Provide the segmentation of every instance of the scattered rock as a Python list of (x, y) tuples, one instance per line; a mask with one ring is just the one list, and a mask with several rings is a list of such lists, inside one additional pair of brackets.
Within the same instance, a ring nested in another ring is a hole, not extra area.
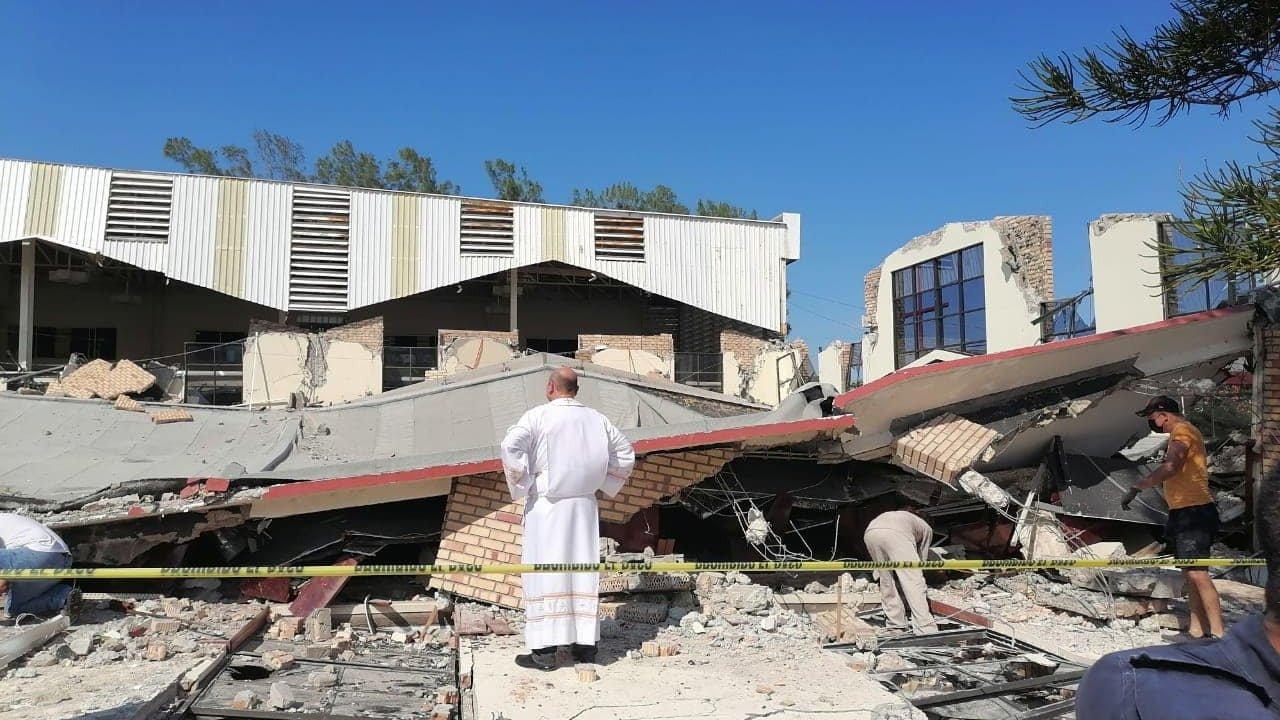
[(305, 659), (317, 660), (328, 659), (333, 649), (329, 645), (321, 644), (310, 644), (303, 648), (302, 655)]
[(763, 684), (759, 684), (756, 688), (756, 692), (760, 694), (768, 695), (772, 695), (775, 691), (773, 687)]
[(731, 606), (740, 611), (754, 614), (766, 611), (772, 603), (772, 591), (766, 586), (747, 584), (739, 584), (728, 587), (726, 595), (727, 600)]
[(249, 710), (256, 709), (262, 700), (251, 690), (245, 690), (236, 694), (231, 701), (232, 708), (240, 710)]
[(170, 652), (168, 647), (165, 643), (154, 641), (147, 645), (145, 653), (146, 659), (150, 661), (163, 661), (169, 658)]
[(261, 659), (264, 666), (273, 671), (277, 671), (290, 668), (295, 665), (295, 657), (291, 654), (281, 651), (269, 651), (262, 654)]
[(268, 704), (275, 709), (284, 710), (290, 709), (297, 704), (291, 687), (285, 683), (281, 682), (271, 683)]
[(308, 673), (307, 682), (309, 686), (318, 688), (331, 687), (337, 684), (338, 680), (337, 673), (332, 668)]
[(33, 668), (27, 667), (15, 669), (10, 675), (10, 677), (21, 679), (29, 679), (37, 677), (38, 673)]
[(80, 657), (88, 656), (92, 652), (96, 637), (92, 631), (80, 631), (68, 638), (66, 642), (67, 646), (73, 655)]
[(809, 593), (824, 593), (828, 592), (828, 588), (820, 582), (813, 581), (808, 584), (804, 587), (804, 592)]
[(761, 629), (770, 632), (775, 631), (778, 626), (778, 619), (774, 616), (767, 616), (761, 620), (760, 625)]

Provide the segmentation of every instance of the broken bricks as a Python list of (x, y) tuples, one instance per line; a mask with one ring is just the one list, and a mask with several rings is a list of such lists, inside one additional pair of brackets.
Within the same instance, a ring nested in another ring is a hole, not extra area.
[(642, 643), (640, 653), (646, 657), (668, 657), (678, 655), (680, 650), (679, 645), (672, 643), (665, 643), (657, 641), (646, 641)]

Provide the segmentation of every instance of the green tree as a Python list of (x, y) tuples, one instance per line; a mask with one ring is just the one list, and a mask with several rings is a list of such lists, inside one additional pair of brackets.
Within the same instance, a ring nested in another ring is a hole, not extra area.
[(453, 182), (437, 180), (437, 172), (431, 158), (422, 155), (412, 148), (406, 147), (398, 150), (398, 158), (389, 162), (385, 175), (385, 185), (388, 189), (435, 194), (460, 194), (460, 187)]
[(304, 151), (301, 144), (285, 136), (259, 129), (253, 133), (253, 153), (241, 146), (229, 145), (216, 150), (198, 147), (187, 137), (168, 137), (163, 148), (164, 155), (187, 171), (201, 174), (307, 182), (441, 194), (459, 194), (460, 188), (455, 183), (439, 180), (432, 159), (409, 147), (402, 148), (384, 165), (372, 154), (358, 151), (349, 139), (336, 143), (329, 152), (316, 160), (313, 169), (308, 170)]
[[(1280, 86), (1280, 0), (1187, 0), (1173, 4), (1174, 18), (1156, 28), (1147, 40), (1138, 40), (1122, 28), (1110, 44), (1056, 57), (1040, 56), (1021, 73), (1023, 96), (1010, 98), (1016, 111), (1037, 127), (1058, 121), (1076, 123), (1100, 116), (1105, 122), (1161, 125), (1196, 108), (1208, 108), (1225, 118), (1249, 99), (1270, 97)], [(1262, 154), (1253, 164), (1230, 163), (1199, 175), (1183, 187), (1183, 216), (1175, 226), (1192, 241), (1188, 249), (1176, 249), (1159, 243), (1155, 246), (1168, 270), (1165, 279), (1170, 283), (1274, 271), (1280, 264), (1280, 114), (1274, 107), (1266, 118), (1256, 123)]]
[(485, 160), (484, 165), (498, 199), (515, 201), (540, 203), (544, 202), (541, 184), (531, 179), (523, 166), (519, 167), (510, 162), (503, 159)]
[(666, 185), (658, 185), (648, 191), (641, 190), (629, 182), (620, 182), (606, 187), (598, 192), (588, 189), (573, 189), (571, 203), (576, 206), (624, 210), (688, 214), (690, 209), (679, 202), (675, 192)]
[(722, 202), (700, 199), (697, 204), (696, 214), (700, 216), (747, 219), (758, 220), (758, 214), (754, 209), (750, 210)]

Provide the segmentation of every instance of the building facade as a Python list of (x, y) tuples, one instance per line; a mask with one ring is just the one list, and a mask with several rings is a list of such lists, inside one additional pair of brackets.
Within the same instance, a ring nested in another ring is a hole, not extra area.
[(1238, 304), (1266, 278), (1216, 278), (1203, 282), (1167, 283), (1159, 246), (1188, 249), (1192, 243), (1178, 232), (1168, 213), (1105, 214), (1088, 225), (1088, 242), (1092, 275), (1090, 285), (1069, 296), (1055, 297), (1052, 220), (1046, 216), (1008, 216), (980, 222), (952, 223), (906, 243), (864, 277), (863, 358), (865, 380), (872, 380), (903, 368), (1143, 325), (1182, 315)]
[(666, 374), (693, 373), (725, 386), (723, 360), (740, 335), (760, 344), (779, 343), (787, 332), (787, 266), (799, 257), (800, 217), (790, 213), (762, 221), (617, 211), (283, 182), (122, 170), (0, 159), (0, 327), (6, 329), (0, 361), (7, 367), (35, 368), (65, 363), (70, 352), (104, 359), (169, 357), (216, 366), (235, 365), (251, 320), (283, 323), (313, 332), (380, 316), (384, 325), (388, 379), (419, 379), (440, 366), (444, 347), (461, 337), (499, 337), (517, 350), (570, 354), (599, 349), (599, 336), (614, 337), (621, 348), (650, 348), (653, 343), (625, 338), (670, 336)]

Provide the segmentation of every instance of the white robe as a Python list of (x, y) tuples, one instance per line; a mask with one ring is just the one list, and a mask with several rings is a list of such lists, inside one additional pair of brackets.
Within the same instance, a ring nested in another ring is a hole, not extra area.
[[(599, 563), (599, 521), (596, 493), (603, 490), (610, 498), (619, 494), (635, 463), (634, 452), (629, 442), (603, 415), (571, 398), (560, 398), (526, 412), (507, 432), (501, 447), (505, 475), (513, 499), (528, 498), (524, 513), (523, 563)], [(598, 638), (598, 573), (529, 573), (522, 580), (526, 619), (526, 642), (530, 650), (573, 644), (594, 645)]]

